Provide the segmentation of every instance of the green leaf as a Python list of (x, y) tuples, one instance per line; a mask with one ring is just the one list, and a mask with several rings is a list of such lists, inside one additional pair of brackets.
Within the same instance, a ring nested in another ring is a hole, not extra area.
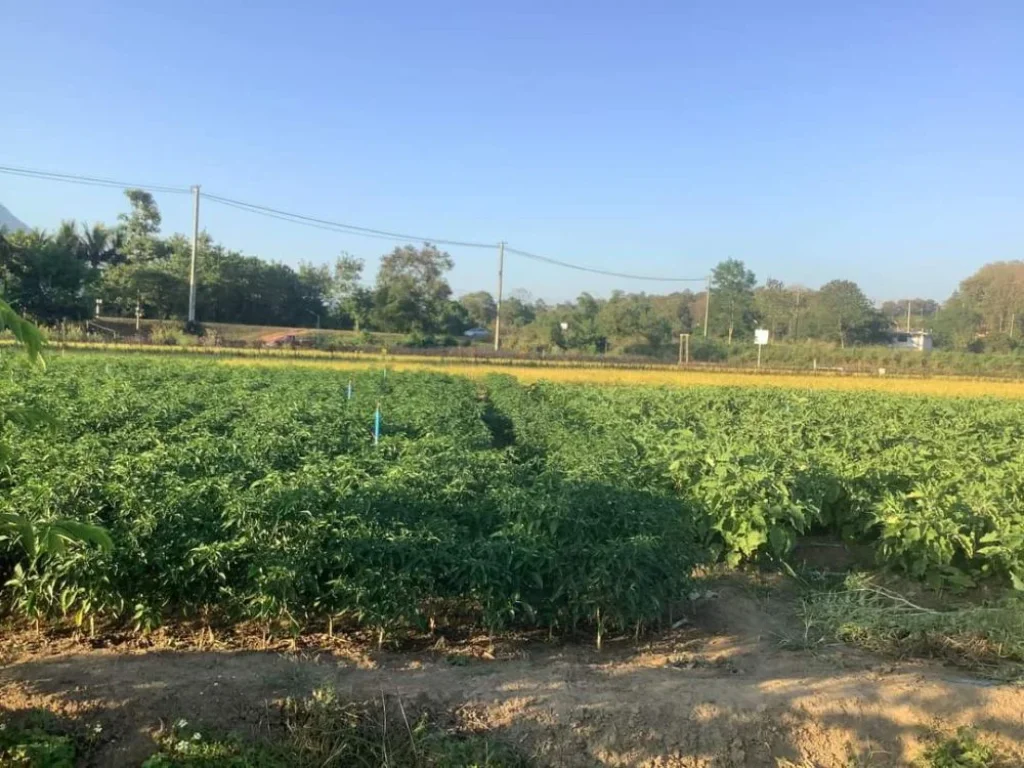
[(45, 362), (41, 355), (42, 349), (45, 344), (45, 340), (41, 332), (36, 326), (20, 317), (9, 304), (0, 299), (0, 331), (6, 330), (10, 331), (17, 341), (24, 346), (31, 361), (45, 367)]

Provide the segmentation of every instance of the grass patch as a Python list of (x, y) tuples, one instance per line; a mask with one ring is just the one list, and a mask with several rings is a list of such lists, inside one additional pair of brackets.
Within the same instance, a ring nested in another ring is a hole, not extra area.
[(987, 604), (964, 604), (941, 610), (918, 605), (901, 595), (875, 583), (869, 576), (852, 573), (832, 588), (814, 591), (802, 602), (802, 613), (808, 633), (838, 639), (872, 651), (904, 657), (939, 658), (998, 679), (1024, 679), (1024, 595), (1013, 594)]
[[(288, 700), (281, 705), (281, 717), (269, 734), (256, 741), (206, 728), (183, 719), (153, 735), (159, 748), (141, 764), (141, 768), (321, 768), (328, 765), (365, 768), (529, 768), (531, 761), (512, 747), (483, 734), (446, 727), (445, 719), (423, 712), (413, 713), (400, 698), (389, 696), (363, 703), (341, 702), (331, 690), (321, 690), (304, 699)], [(0, 713), (0, 766), (15, 768), (71, 768), (93, 762), (102, 728), (65, 720), (39, 709), (11, 714)]]
[(143, 764), (143, 768), (273, 768), (331, 765), (402, 768), (408, 767), (439, 768), (525, 768), (530, 763), (512, 748), (482, 735), (461, 733), (443, 728), (427, 714), (410, 715), (401, 699), (390, 697), (363, 703), (348, 703), (338, 700), (332, 691), (322, 689), (307, 699), (286, 701), (283, 706), (284, 725), (271, 740), (257, 744), (247, 743), (232, 735), (222, 736), (203, 731), (182, 720), (156, 738), (161, 748)]
[(434, 766), (438, 767), (475, 766), (482, 768), (512, 768), (529, 766), (527, 759), (508, 746), (482, 735), (462, 733), (444, 728), (427, 714), (414, 715), (408, 711), (399, 697), (383, 697), (367, 703), (356, 704), (340, 702), (330, 690), (320, 690), (310, 698), (285, 703), (290, 747), (303, 764), (314, 765), (338, 764), (343, 765)]

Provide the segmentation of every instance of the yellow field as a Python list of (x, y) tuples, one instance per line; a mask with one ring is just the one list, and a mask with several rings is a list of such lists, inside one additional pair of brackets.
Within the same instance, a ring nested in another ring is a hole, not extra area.
[[(613, 385), (694, 386), (763, 386), (802, 389), (853, 391), (869, 391), (954, 397), (977, 397), (1024, 398), (1024, 381), (1007, 381), (950, 377), (912, 378), (818, 374), (776, 374), (745, 372), (692, 371), (660, 369), (651, 370), (606, 368), (517, 366), (505, 364), (464, 363), (405, 358), (388, 360), (386, 364), (389, 370), (433, 371), (478, 378), (494, 373), (512, 375), (524, 382), (545, 381)], [(332, 360), (223, 358), (218, 361), (226, 365), (309, 367), (344, 371), (380, 367), (385, 363), (380, 360)]]

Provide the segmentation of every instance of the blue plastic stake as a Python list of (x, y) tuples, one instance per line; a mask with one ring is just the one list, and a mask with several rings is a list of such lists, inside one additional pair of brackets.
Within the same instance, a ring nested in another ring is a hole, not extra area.
[(353, 389), (352, 382), (350, 379), (347, 386), (347, 399), (350, 400), (352, 399)]
[(374, 442), (375, 446), (379, 444), (379, 440), (381, 427), (381, 417), (380, 406), (378, 402), (375, 412), (374, 421)]

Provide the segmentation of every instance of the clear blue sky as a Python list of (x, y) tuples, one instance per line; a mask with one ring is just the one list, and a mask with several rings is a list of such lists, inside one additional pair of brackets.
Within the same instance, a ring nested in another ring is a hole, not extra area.
[[(366, 226), (470, 240), (507, 240), (519, 248), (610, 269), (683, 276), (702, 275), (721, 258), (740, 257), (758, 274), (814, 287), (834, 277), (854, 278), (874, 300), (924, 294), (942, 298), (986, 260), (1024, 258), (1024, 2), (915, 2), (515, 2), (273, 3), (232, 0), (147, 3), (10, 0), (2, 11), (0, 163), (182, 186), (198, 182), (209, 192)], [(207, 204), (202, 225), (227, 246), (290, 263), (329, 260), (341, 249), (366, 258), (370, 275), (387, 242), (326, 233)], [(118, 192), (0, 176), (0, 201), (30, 225), (52, 227), (62, 218), (111, 221), (123, 206)], [(585, 291), (661, 290), (663, 286), (584, 275), (509, 257), (506, 285), (558, 300)], [(494, 253), (451, 248), (458, 263), (450, 281), (458, 291), (494, 287)], [(189, 228), (189, 199), (158, 195), (168, 232)]]

